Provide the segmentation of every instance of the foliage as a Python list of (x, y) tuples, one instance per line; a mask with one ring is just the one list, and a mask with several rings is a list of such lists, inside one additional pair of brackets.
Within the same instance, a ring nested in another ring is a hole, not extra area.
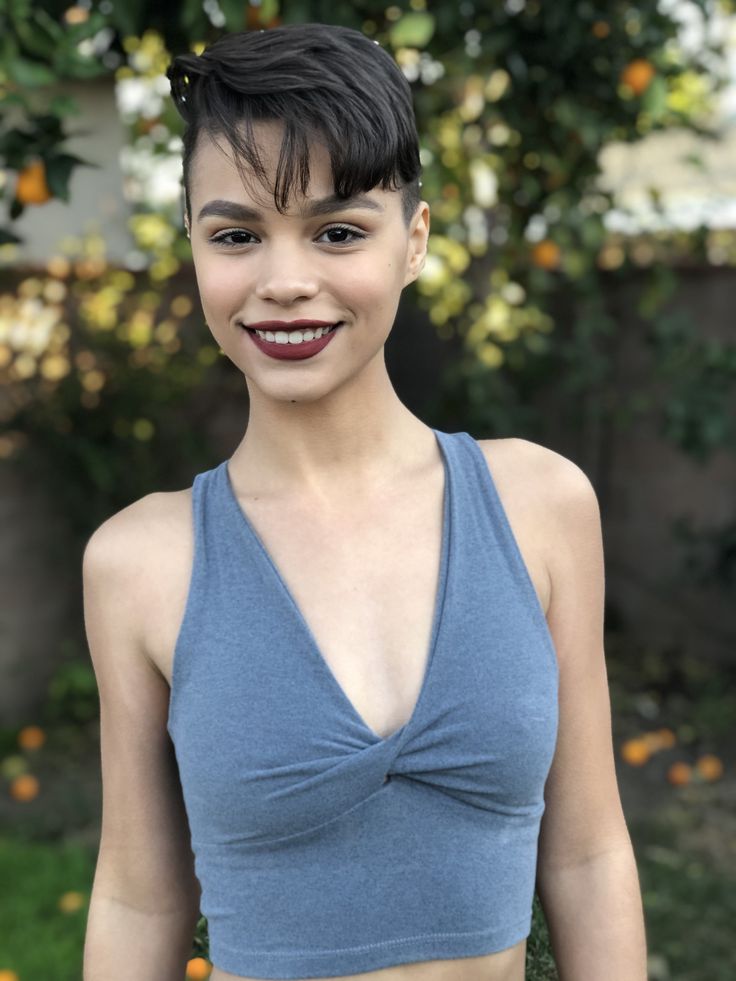
[(65, 725), (80, 726), (99, 720), (99, 693), (95, 675), (88, 656), (78, 656), (67, 660), (58, 666), (47, 688), (47, 697), (43, 707), (42, 723), (46, 726)]
[(703, 822), (704, 808), (683, 807), (676, 813), (655, 815), (632, 825), (630, 829), (635, 848), (645, 912), (651, 981), (700, 981), (706, 977), (711, 981), (729, 981), (736, 970), (736, 958), (730, 938), (730, 926), (736, 913), (736, 892), (732, 860), (719, 862), (705, 852), (682, 846), (685, 833)]
[[(81, 21), (55, 19), (44, 4), (36, 4), (29, 0), (5, 0), (0, 11), (0, 162), (5, 169), (19, 173), (30, 163), (39, 160), (43, 163), (49, 187), (54, 197), (69, 201), (69, 180), (74, 168), (86, 162), (62, 149), (69, 134), (65, 127), (67, 117), (78, 112), (77, 104), (67, 96), (56, 94), (52, 90), (59, 79), (92, 79), (109, 70), (94, 57), (95, 50), (92, 38), (105, 28), (105, 16), (99, 12), (94, 12)], [(20, 217), (26, 205), (22, 197), (15, 193), (10, 199), (9, 215), (12, 220)], [(8, 228), (0, 228), (0, 243), (18, 241), (17, 236)], [(7, 196), (8, 186), (3, 184), (2, 195)]]
[[(54, 256), (44, 271), (22, 277), (15, 293), (0, 297), (0, 333), (13, 349), (14, 361), (0, 369), (0, 379), (13, 420), (4, 434), (4, 454), (14, 453), (33, 479), (45, 480), (49, 471), (57, 474), (56, 494), (71, 527), (82, 537), (109, 516), (111, 507), (119, 508), (146, 493), (163, 472), (171, 472), (191, 458), (201, 458), (203, 433), (181, 428), (180, 410), (193, 389), (197, 389), (217, 356), (217, 348), (186, 329), (193, 307), (191, 297), (171, 276), (171, 254), (160, 268), (153, 244), (149, 268), (137, 274), (108, 265), (103, 238), (90, 235), (85, 242), (70, 242), (75, 252)], [(73, 473), (86, 473), (87, 485), (96, 488), (97, 494), (82, 493)]]

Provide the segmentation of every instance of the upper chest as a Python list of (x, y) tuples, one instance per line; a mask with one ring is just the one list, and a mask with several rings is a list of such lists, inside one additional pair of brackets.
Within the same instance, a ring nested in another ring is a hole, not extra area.
[[(418, 699), (427, 668), (442, 568), (444, 501), (444, 467), (440, 464), (410, 486), (393, 488), (383, 498), (330, 507), (329, 514), (305, 505), (284, 506), (265, 500), (238, 500), (271, 565), (273, 587), (284, 584), (319, 652), (355, 711), (378, 736), (385, 738), (407, 722)], [(190, 490), (165, 495), (170, 511), (166, 548), (162, 542), (152, 564), (160, 570), (149, 596), (155, 598), (157, 614), (146, 618), (145, 636), (148, 653), (170, 686), (174, 651), (187, 600), (194, 551)], [(545, 559), (547, 544), (540, 537), (540, 527), (521, 468), (514, 465), (513, 440), (487, 440), (479, 444), (492, 463), (494, 481), (543, 610), (549, 606), (550, 582)]]

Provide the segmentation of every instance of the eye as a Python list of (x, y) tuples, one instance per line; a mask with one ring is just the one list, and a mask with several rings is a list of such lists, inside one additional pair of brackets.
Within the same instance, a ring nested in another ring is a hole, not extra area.
[[(251, 245), (256, 236), (240, 228), (221, 232), (211, 237), (209, 241), (213, 244), (222, 246), (226, 248), (236, 248)], [(320, 234), (319, 238), (328, 235), (337, 235), (348, 236), (327, 242), (327, 244), (338, 246), (350, 245), (357, 241), (367, 237), (364, 233), (345, 225), (333, 225), (326, 229)]]
[(333, 225), (320, 234), (325, 235), (336, 233), (343, 233), (353, 237), (336, 241), (332, 241), (327, 244), (342, 245), (351, 244), (356, 240), (366, 239), (366, 235), (348, 226), (342, 225)]
[(252, 244), (244, 239), (254, 238), (250, 233), (240, 229), (225, 231), (220, 233), (210, 238), (212, 243), (231, 248)]

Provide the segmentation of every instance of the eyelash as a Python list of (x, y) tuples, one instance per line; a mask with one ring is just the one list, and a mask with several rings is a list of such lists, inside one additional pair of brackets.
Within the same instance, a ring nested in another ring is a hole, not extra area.
[[(241, 229), (223, 232), (211, 238), (210, 242), (229, 248), (236, 248), (253, 244), (249, 242), (239, 242), (235, 243), (225, 241), (229, 236), (236, 235), (247, 235), (254, 237), (251, 233)], [(338, 230), (348, 232), (357, 240), (365, 239), (367, 236), (363, 233), (357, 231), (349, 226), (337, 224), (331, 226), (323, 231), (320, 235), (324, 235), (329, 232)], [(327, 244), (339, 247), (354, 244), (353, 242), (348, 240), (343, 242), (332, 242)]]

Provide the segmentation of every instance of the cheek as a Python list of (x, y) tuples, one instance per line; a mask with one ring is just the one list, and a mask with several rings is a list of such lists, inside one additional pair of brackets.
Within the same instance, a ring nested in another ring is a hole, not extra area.
[(236, 270), (234, 265), (222, 262), (199, 260), (194, 259), (194, 265), (198, 288), (203, 307), (213, 311), (221, 311), (226, 312), (241, 297), (245, 282), (243, 270)]
[(370, 255), (355, 257), (355, 261), (346, 263), (341, 266), (339, 276), (335, 277), (336, 288), (348, 301), (351, 296), (361, 305), (368, 304), (382, 306), (391, 305), (397, 293), (402, 290), (404, 270), (401, 262), (403, 258), (386, 249)]

